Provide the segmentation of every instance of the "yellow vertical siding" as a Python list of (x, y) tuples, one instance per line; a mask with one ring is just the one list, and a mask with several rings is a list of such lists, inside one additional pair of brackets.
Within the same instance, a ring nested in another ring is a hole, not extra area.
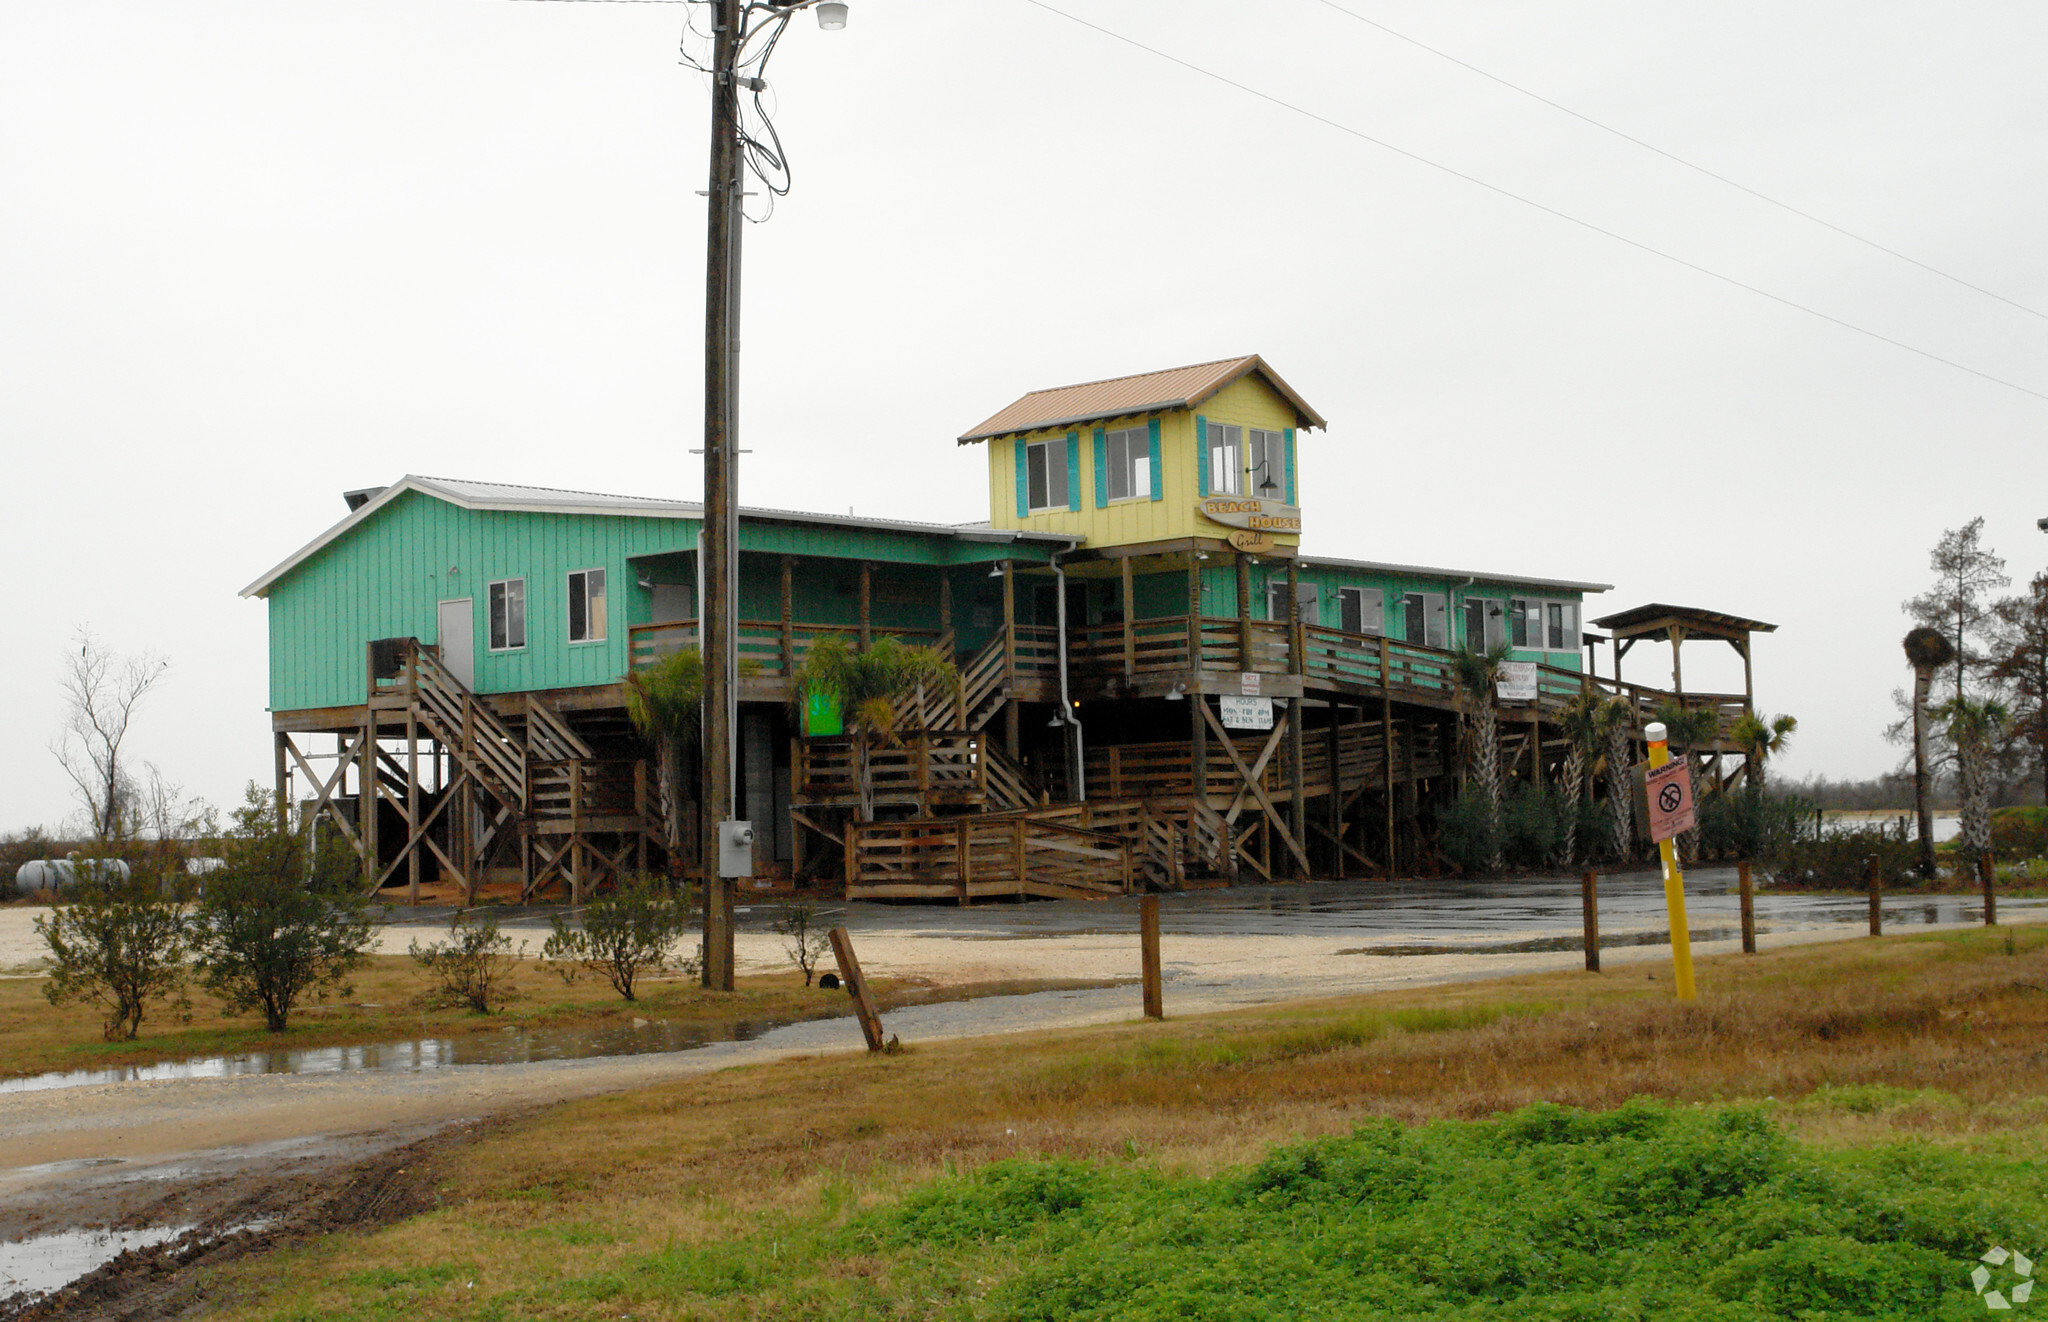
[[(1200, 498), (1195, 443), (1195, 415), (1240, 426), (1280, 431), (1295, 425), (1290, 404), (1254, 375), (1232, 383), (1194, 409), (1116, 418), (1069, 428), (1057, 428), (985, 441), (989, 470), (990, 515), (992, 526), (1082, 535), (1090, 546), (1113, 546), (1198, 536), (1222, 538), (1232, 530), (1200, 517), (1195, 508)], [(1161, 422), (1161, 476), (1164, 499), (1122, 501), (1096, 508), (1093, 437), (1097, 425), (1106, 430), (1143, 426), (1155, 415)], [(1046, 511), (1018, 518), (1016, 500), (1016, 445), (1065, 436), (1076, 432), (1080, 449), (1080, 510)], [(1296, 535), (1276, 535), (1274, 540), (1289, 546), (1299, 542)], [(1296, 464), (1299, 469), (1303, 447), (1302, 435), (1296, 434)]]

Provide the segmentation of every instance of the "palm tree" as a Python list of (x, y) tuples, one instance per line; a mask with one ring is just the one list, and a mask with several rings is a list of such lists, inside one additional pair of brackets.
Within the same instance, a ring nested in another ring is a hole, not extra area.
[(1766, 764), (1769, 759), (1785, 752), (1797, 727), (1797, 719), (1787, 714), (1768, 719), (1749, 712), (1736, 722), (1731, 732), (1733, 741), (1743, 749), (1752, 784), (1760, 788), (1766, 783)]
[(792, 677), (792, 702), (801, 712), (813, 694), (829, 695), (838, 703), (854, 743), (860, 821), (873, 820), (873, 791), (869, 758), (872, 742), (893, 743), (899, 730), (898, 700), (923, 688), (950, 692), (957, 708), (962, 680), (952, 660), (932, 647), (905, 644), (892, 637), (879, 638), (862, 653), (835, 635), (816, 639)]
[(1906, 656), (1915, 673), (1912, 713), (1914, 760), (1914, 788), (1920, 850), (1920, 867), (1923, 877), (1932, 879), (1936, 873), (1931, 816), (1928, 801), (1927, 724), (1927, 699), (1934, 672), (1955, 658), (1955, 647), (1941, 631), (1922, 625), (1907, 632), (1902, 643)]
[(1628, 861), (1635, 845), (1634, 792), (1632, 769), (1632, 747), (1637, 718), (1636, 704), (1628, 697), (1616, 695), (1606, 700), (1600, 711), (1600, 720), (1605, 742), (1605, 763), (1612, 849), (1618, 861)]
[(689, 856), (684, 849), (684, 765), (687, 754), (696, 749), (700, 739), (705, 672), (700, 650), (689, 646), (672, 653), (647, 669), (630, 672), (625, 679), (627, 712), (636, 730), (656, 751), (658, 789), (672, 874)]
[(2010, 720), (2010, 711), (1996, 699), (1980, 701), (1964, 698), (1950, 700), (1932, 713), (1942, 719), (1957, 755), (1961, 800), (1960, 842), (1966, 859), (1976, 859), (1991, 847), (1989, 808), (1992, 785), (1992, 744)]
[(1558, 713), (1557, 723), (1567, 742), (1568, 750), (1563, 769), (1564, 798), (1568, 807), (1560, 849), (1560, 862), (1569, 868), (1576, 860), (1578, 815), (1581, 803), (1590, 793), (1589, 772), (1605, 738), (1608, 701), (1598, 690), (1588, 687), (1575, 694)]
[[(1667, 701), (1658, 708), (1654, 718), (1666, 727), (1666, 738), (1674, 757), (1683, 757), (1694, 805), (1700, 804), (1700, 790), (1697, 764), (1693, 756), (1694, 749), (1713, 740), (1719, 731), (1719, 718), (1714, 710), (1707, 708), (1689, 708), (1676, 701)], [(1696, 827), (1683, 833), (1678, 839), (1683, 861), (1689, 865), (1697, 860), (1698, 831)]]
[(1497, 872), (1505, 867), (1502, 842), (1502, 806), (1503, 794), (1496, 689), (1500, 668), (1510, 652), (1506, 643), (1485, 651), (1470, 647), (1452, 654), (1453, 674), (1464, 700), (1468, 737), (1468, 767), (1486, 803), (1492, 848), (1488, 869)]

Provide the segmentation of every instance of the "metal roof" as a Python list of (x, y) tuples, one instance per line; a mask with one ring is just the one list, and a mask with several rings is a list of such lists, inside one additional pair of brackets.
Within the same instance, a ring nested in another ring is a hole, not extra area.
[(1328, 423), (1256, 354), (1171, 369), (1031, 392), (957, 438), (962, 445), (1002, 436), (1162, 410), (1193, 407), (1249, 373), (1256, 372), (1293, 407), (1301, 428), (1324, 429)]
[(1734, 636), (1757, 632), (1775, 632), (1777, 625), (1701, 608), (1655, 603), (1651, 603), (1593, 620), (1594, 625), (1609, 629), (1616, 640), (1661, 631), (1674, 625), (1693, 631), (1716, 636)]
[[(239, 596), (262, 596), (280, 578), (407, 491), (416, 491), (464, 508), (537, 513), (618, 515), (632, 517), (700, 519), (704, 508), (696, 502), (412, 475), (384, 488), (366, 488), (344, 493), (352, 512), (243, 589)], [(743, 519), (899, 532), (977, 542), (1025, 542), (1076, 545), (1077, 535), (989, 528), (986, 524), (955, 525), (742, 506), (739, 511)]]
[(1474, 579), (1480, 582), (1555, 588), (1584, 592), (1603, 592), (1612, 590), (1612, 584), (1482, 572), (1465, 569), (1409, 565), (1336, 558), (1303, 556), (1297, 562), (1302, 566), (1326, 566), (1421, 578), (1456, 579)]

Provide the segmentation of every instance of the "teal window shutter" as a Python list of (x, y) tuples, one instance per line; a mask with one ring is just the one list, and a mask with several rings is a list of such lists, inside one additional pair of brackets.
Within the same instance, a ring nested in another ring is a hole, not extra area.
[(1291, 505), (1297, 504), (1295, 428), (1286, 428), (1284, 435), (1285, 469), (1285, 494), (1287, 503)]
[(1066, 455), (1068, 475), (1069, 509), (1078, 512), (1082, 507), (1082, 501), (1080, 479), (1080, 460), (1078, 448), (1079, 437), (1077, 432), (1069, 432), (1066, 439)]
[(1162, 457), (1161, 424), (1157, 417), (1148, 420), (1149, 458), (1149, 469), (1151, 485), (1150, 500), (1159, 501), (1164, 499), (1163, 478), (1161, 465)]
[(1108, 502), (1108, 482), (1105, 431), (1104, 427), (1098, 426), (1093, 429), (1093, 464), (1095, 491), (1095, 508), (1104, 508)]
[(1024, 518), (1029, 515), (1029, 498), (1026, 445), (1021, 437), (1014, 437), (1011, 441), (1015, 457), (1015, 496), (1017, 517)]
[(1195, 456), (1198, 473), (1198, 495), (1203, 498), (1209, 497), (1210, 465), (1209, 460), (1206, 417), (1199, 415), (1196, 418), (1196, 439)]

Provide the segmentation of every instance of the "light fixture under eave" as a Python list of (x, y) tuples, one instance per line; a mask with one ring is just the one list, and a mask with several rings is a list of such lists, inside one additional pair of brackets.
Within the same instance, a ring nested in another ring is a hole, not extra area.
[(1185, 700), (1187, 689), (1186, 684), (1177, 682), (1170, 691), (1164, 695), (1164, 700), (1171, 701), (1181, 701)]
[(988, 577), (991, 579), (1000, 579), (1004, 577), (1004, 568), (1002, 564), (997, 564), (992, 567)]
[(846, 26), (849, 6), (841, 0), (824, 0), (816, 6), (818, 22), (821, 29), (829, 31), (841, 30)]

